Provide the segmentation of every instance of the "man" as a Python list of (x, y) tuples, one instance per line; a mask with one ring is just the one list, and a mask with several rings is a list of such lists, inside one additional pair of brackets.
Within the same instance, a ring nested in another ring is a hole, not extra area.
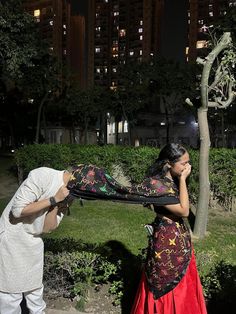
[(61, 171), (45, 167), (41, 167), (31, 171), (26, 179), (21, 185), (4, 210), (0, 219), (0, 314), (21, 314), (20, 304), (24, 295), (29, 310), (31, 314), (43, 314), (46, 305), (43, 299), (43, 286), (42, 282), (43, 274), (44, 245), (40, 234), (54, 230), (59, 224), (63, 217), (68, 205), (66, 198), (70, 193), (66, 186), (72, 174), (66, 171)]

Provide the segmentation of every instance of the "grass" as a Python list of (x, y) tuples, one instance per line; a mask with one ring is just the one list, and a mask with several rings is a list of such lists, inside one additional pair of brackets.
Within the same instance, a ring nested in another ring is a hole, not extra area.
[[(215, 212), (212, 208), (209, 213), (208, 230), (207, 235), (204, 239), (195, 241), (194, 245), (197, 252), (197, 258), (199, 263), (201, 263), (200, 257), (205, 253), (209, 257), (208, 264), (210, 265), (212, 261), (218, 261), (223, 260), (223, 261), (232, 265), (236, 265), (236, 217), (235, 213), (231, 212)], [(206, 269), (202, 269), (203, 272), (208, 270)]]
[(65, 217), (57, 230), (45, 237), (64, 238), (69, 237), (84, 243), (103, 244), (108, 241), (115, 240), (120, 242), (133, 254), (138, 254), (142, 248), (146, 247), (147, 243), (147, 236), (144, 228), (144, 224), (153, 220), (154, 213), (140, 205), (134, 205), (104, 201), (84, 201), (84, 207), (80, 206), (77, 200), (71, 208), (71, 215)]

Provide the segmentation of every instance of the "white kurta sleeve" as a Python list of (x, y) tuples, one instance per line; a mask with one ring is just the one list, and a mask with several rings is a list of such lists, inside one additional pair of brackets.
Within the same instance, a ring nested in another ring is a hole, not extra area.
[(42, 187), (41, 180), (40, 176), (38, 176), (36, 171), (34, 170), (29, 173), (29, 174), (26, 180), (22, 183), (17, 192), (13, 203), (11, 211), (14, 217), (16, 217), (16, 218), (20, 217), (22, 212), (23, 208), (39, 199), (43, 192)]

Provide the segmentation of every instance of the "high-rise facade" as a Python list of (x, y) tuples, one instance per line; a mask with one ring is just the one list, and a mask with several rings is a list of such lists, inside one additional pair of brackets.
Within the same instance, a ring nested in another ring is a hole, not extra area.
[[(65, 60), (72, 70), (74, 76), (82, 87), (91, 87), (97, 85), (115, 89), (119, 84), (119, 65), (124, 65), (134, 61), (147, 61), (159, 55), (180, 62), (194, 62), (201, 51), (206, 45), (207, 35), (207, 30), (219, 16), (224, 14), (225, 10), (235, 5), (236, 0), (111, 0), (70, 0), (31, 0), (24, 1), (26, 9), (37, 18), (40, 24), (43, 36), (48, 39), (54, 52), (61, 60)], [(136, 132), (137, 139), (143, 139), (139, 142), (145, 144), (148, 140), (161, 144), (165, 142), (164, 130), (166, 121), (159, 112), (157, 117), (154, 113), (147, 112), (143, 115), (144, 127), (140, 132)], [(176, 126), (173, 140), (178, 140), (180, 134), (191, 134), (186, 123), (180, 120), (179, 131)], [(196, 136), (191, 135), (184, 141), (194, 146), (191, 142)], [(77, 8), (77, 10), (73, 10), (73, 6)], [(125, 142), (125, 133), (123, 142)], [(149, 124), (152, 119), (153, 123)]]
[(25, 10), (32, 15), (33, 15), (39, 24), (41, 33), (43, 39), (47, 40), (50, 48), (57, 57), (61, 60), (65, 59), (67, 55), (69, 48), (69, 35), (68, 37), (70, 31), (69, 27), (70, 23), (70, 2), (63, 0), (58, 1), (56, 0), (24, 0), (23, 3)]
[(146, 61), (158, 54), (180, 61), (185, 61), (185, 49), (187, 41), (187, 0), (180, 0), (176, 3), (170, 0), (89, 0), (87, 32), (88, 40), (88, 81), (90, 85), (96, 84), (115, 88), (118, 83), (118, 74), (117, 69), (120, 64), (125, 64), (131, 60), (142, 61)]
[(187, 60), (194, 62), (199, 54), (201, 53), (200, 51), (206, 47), (209, 36), (207, 35), (208, 31), (211, 31), (211, 27), (213, 24), (219, 17), (224, 15), (226, 11), (231, 9), (234, 6), (236, 6), (236, 0), (189, 0), (188, 19), (188, 45), (186, 49)]
[(24, 6), (28, 12), (35, 16), (40, 25), (42, 36), (49, 41), (51, 49), (59, 59), (67, 62), (79, 83), (83, 87), (99, 85), (115, 88), (118, 83), (118, 73), (117, 69), (120, 64), (125, 64), (131, 60), (146, 61), (158, 55), (181, 62), (189, 61), (194, 63), (200, 51), (206, 44), (206, 33), (207, 29), (226, 9), (236, 5), (236, 0), (180, 0), (176, 1), (170, 0), (89, 0), (83, 5), (87, 14), (73, 13), (71, 7), (76, 4), (82, 4), (82, 0), (75, 1), (71, 0), (23, 0)]
[(85, 81), (84, 56), (85, 50), (85, 16), (73, 15), (71, 11), (71, 1), (67, 0), (23, 0), (23, 5), (26, 11), (35, 17), (36, 20), (39, 24), (42, 38), (48, 42), (51, 51), (58, 59), (60, 61), (66, 64), (71, 69), (72, 77), (77, 80), (80, 86), (85, 86), (86, 82)]

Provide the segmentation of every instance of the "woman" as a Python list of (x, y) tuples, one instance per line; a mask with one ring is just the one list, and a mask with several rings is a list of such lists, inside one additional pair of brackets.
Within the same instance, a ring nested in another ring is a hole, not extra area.
[(31, 171), (26, 179), (21, 185), (4, 210), (0, 219), (0, 314), (21, 314), (20, 304), (24, 295), (29, 310), (31, 314), (43, 314), (46, 306), (43, 297), (43, 286), (42, 282), (43, 272), (43, 263), (44, 249), (41, 234), (47, 232), (54, 230), (59, 224), (67, 208), (69, 191), (66, 186), (72, 174), (66, 171), (61, 171), (45, 167), (41, 167)]
[[(156, 213), (156, 218), (151, 227), (152, 233), (150, 237), (148, 251), (144, 270), (131, 313), (134, 314), (207, 314), (200, 281), (196, 267), (195, 258), (192, 249), (190, 235), (188, 229), (184, 226), (183, 217), (188, 217), (189, 213), (189, 200), (186, 182), (187, 177), (190, 175), (191, 169), (189, 162), (189, 155), (185, 148), (178, 144), (171, 143), (166, 145), (160, 152), (159, 157), (151, 168), (149, 174), (152, 179), (163, 183), (164, 187), (167, 183), (171, 184), (175, 194), (176, 202), (168, 205), (160, 206), (153, 205)], [(166, 195), (161, 198), (165, 199)]]

